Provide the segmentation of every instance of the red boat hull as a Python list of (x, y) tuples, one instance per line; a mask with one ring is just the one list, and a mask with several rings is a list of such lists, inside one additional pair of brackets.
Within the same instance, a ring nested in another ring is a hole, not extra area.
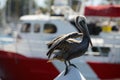
[(116, 79), (120, 79), (120, 64), (115, 63), (117, 64), (113, 63), (104, 63), (92, 62), (88, 62), (88, 63), (90, 66), (92, 68), (99, 78), (105, 80), (103, 79), (108, 79), (106, 80), (111, 79), (109, 80), (113, 79), (111, 80)]
[(57, 69), (51, 64), (53, 63), (47, 63), (47, 60), (43, 59), (29, 58), (19, 55), (15, 53), (11, 52), (0, 51), (0, 78), (3, 80), (51, 80), (55, 78), (59, 73)]
[[(5, 80), (53, 80), (59, 73), (59, 72), (56, 68), (52, 63), (47, 63), (47, 59), (44, 59), (30, 58), (17, 54), (13, 52), (0, 51), (0, 79)], [(92, 62), (88, 62), (89, 65), (97, 75), (99, 79), (120, 79), (120, 64), (106, 63), (100, 63)]]

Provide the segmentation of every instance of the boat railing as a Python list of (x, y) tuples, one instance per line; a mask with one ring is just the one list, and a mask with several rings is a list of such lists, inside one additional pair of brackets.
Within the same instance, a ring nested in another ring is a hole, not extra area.
[(3, 46), (1, 39), (0, 41), (0, 49), (4, 49), (4, 44)]
[[(13, 43), (11, 44), (5, 44), (1, 43), (4, 42), (0, 40), (0, 49), (4, 50), (8, 50), (6, 48), (9, 46), (13, 47), (16, 52), (18, 50), (16, 49), (26, 50), (30, 50), (31, 51), (33, 50), (42, 51), (40, 50), (46, 47), (48, 46), (46, 45), (49, 41), (36, 40), (32, 40), (25, 39), (23, 40), (19, 41), (21, 42), (17, 42), (16, 39), (14, 45)], [(120, 44), (111, 44), (113, 43), (109, 44), (111, 43), (107, 44), (103, 43), (105, 44), (94, 44), (94, 46), (100, 46), (98, 47), (104, 46), (104, 47), (117, 48), (115, 49), (119, 48), (120, 50)], [(48, 48), (46, 48), (46, 49), (47, 49)]]
[[(0, 43), (0, 50), (11, 51), (13, 51), (17, 53), (26, 54), (33, 55), (33, 53), (36, 54), (40, 55), (40, 53), (44, 53), (45, 54), (47, 50), (47, 45), (45, 45), (49, 42), (48, 41), (40, 40), (35, 40), (27, 39), (23, 39), (19, 41), (18, 42), (15, 38), (14, 41), (15, 39), (15, 43), (9, 44), (4, 45), (1, 40)], [(113, 43), (109, 44), (105, 43), (107, 44), (94, 44), (94, 46), (103, 47), (104, 46), (105, 47), (109, 47), (110, 48), (110, 52), (108, 56), (110, 58), (108, 59), (112, 59), (109, 61), (116, 62), (120, 62), (119, 58), (120, 56), (120, 44), (111, 44)]]

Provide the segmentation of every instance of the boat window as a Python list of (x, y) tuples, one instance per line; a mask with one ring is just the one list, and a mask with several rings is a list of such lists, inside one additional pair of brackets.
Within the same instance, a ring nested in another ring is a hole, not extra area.
[(92, 51), (95, 52), (99, 52), (98, 48), (96, 47), (92, 47)]
[(108, 47), (101, 47), (101, 51), (102, 51), (101, 55), (104, 56), (108, 56), (109, 51), (110, 53), (110, 48)]
[[(94, 54), (92, 55), (96, 55), (94, 52), (99, 52), (99, 56), (108, 56), (109, 52), (110, 52), (110, 48), (108, 47), (92, 47), (92, 51), (93, 51)], [(98, 53), (97, 54), (98, 56)]]
[(44, 25), (44, 32), (47, 33), (52, 33), (50, 34), (55, 33), (57, 32), (57, 29), (55, 25), (50, 23), (48, 23)]
[(30, 32), (31, 26), (31, 24), (30, 23), (26, 23), (22, 25), (21, 32), (25, 32), (26, 33)]
[(40, 25), (39, 24), (35, 24), (34, 27), (34, 32), (36, 33), (40, 32)]

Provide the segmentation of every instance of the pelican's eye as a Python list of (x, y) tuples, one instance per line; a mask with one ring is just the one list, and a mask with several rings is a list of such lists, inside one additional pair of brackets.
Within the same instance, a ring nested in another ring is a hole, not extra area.
[(80, 20), (85, 24), (87, 22), (83, 19), (84, 20)]
[(86, 25), (85, 24), (85, 21), (83, 20), (82, 20), (78, 23), (82, 26)]

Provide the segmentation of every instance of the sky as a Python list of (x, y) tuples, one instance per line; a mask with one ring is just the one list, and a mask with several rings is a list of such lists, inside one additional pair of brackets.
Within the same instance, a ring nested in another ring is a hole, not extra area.
[(103, 1), (101, 0), (88, 0), (86, 3), (86, 5), (91, 5), (89, 4), (96, 5), (97, 5), (101, 3)]
[(46, 0), (35, 0), (37, 5), (40, 6), (45, 6), (44, 1)]
[(4, 7), (6, 0), (0, 0), (0, 9)]
[[(93, 5), (97, 5), (103, 0), (87, 0), (89, 1), (85, 4), (89, 5), (92, 4)], [(45, 6), (44, 1), (46, 0), (35, 0), (37, 5), (40, 6)], [(0, 0), (0, 9), (4, 7), (6, 0)], [(61, 1), (63, 0), (59, 0)], [(29, 1), (30, 0), (28, 0), (28, 1)]]

